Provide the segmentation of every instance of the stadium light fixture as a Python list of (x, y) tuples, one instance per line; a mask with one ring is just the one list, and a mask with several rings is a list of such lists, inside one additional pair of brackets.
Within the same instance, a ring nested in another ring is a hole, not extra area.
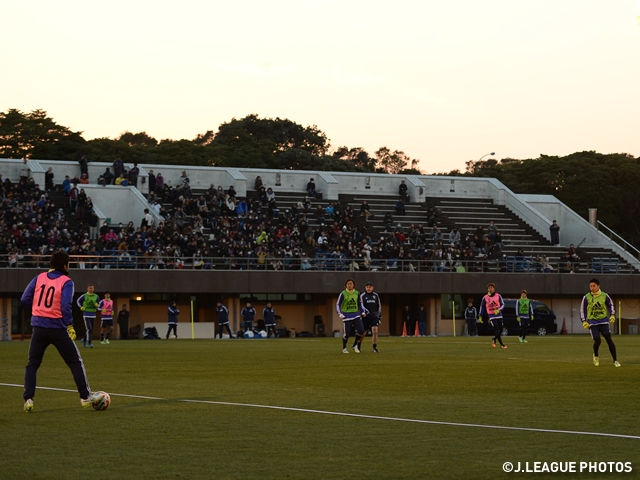
[(495, 155), (495, 152), (492, 152), (488, 153), (482, 156), (478, 161), (480, 161), (484, 158), (490, 155), (492, 156)]

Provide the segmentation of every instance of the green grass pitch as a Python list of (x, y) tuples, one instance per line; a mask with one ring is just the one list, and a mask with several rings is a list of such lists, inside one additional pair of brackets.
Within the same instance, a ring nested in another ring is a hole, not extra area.
[[(22, 384), (29, 342), (3, 342), (0, 351), (0, 477), (15, 479), (64, 478), (359, 478), (432, 478), (445, 479), (509, 477), (501, 470), (504, 462), (544, 462), (595, 461), (632, 462), (634, 471), (626, 479), (640, 475), (640, 439), (455, 425), (451, 423), (640, 436), (640, 336), (614, 336), (622, 368), (614, 368), (605, 341), (600, 348), (601, 367), (592, 366), (591, 339), (587, 336), (530, 337), (527, 345), (505, 336), (508, 349), (491, 348), (490, 338), (381, 338), (378, 355), (371, 353), (371, 338), (365, 339), (363, 354), (342, 354), (340, 338), (211, 341), (207, 340), (117, 341), (81, 350), (93, 391), (104, 390), (112, 394), (110, 409), (100, 412), (80, 408), (77, 392), (38, 389), (33, 413), (23, 413), (22, 388), (5, 384)], [(72, 376), (53, 347), (49, 347), (38, 375), (38, 386), (74, 390)], [(358, 417), (205, 402), (227, 402), (364, 415)], [(443, 423), (414, 423), (391, 419), (424, 420)]]

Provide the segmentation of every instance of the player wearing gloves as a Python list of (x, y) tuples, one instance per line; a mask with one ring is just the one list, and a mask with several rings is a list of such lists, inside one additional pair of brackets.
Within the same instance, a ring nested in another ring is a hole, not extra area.
[(496, 341), (498, 341), (503, 349), (508, 348), (504, 344), (501, 337), (501, 333), (503, 325), (503, 320), (502, 311), (504, 308), (504, 302), (500, 294), (496, 293), (495, 284), (490, 282), (487, 286), (488, 293), (483, 298), (481, 302), (480, 310), (478, 319), (479, 323), (483, 322), (482, 318), (486, 315), (489, 321), (489, 323), (494, 329), (495, 334), (492, 340), (492, 346), (496, 348)]
[(519, 340), (522, 343), (527, 343), (526, 337), (529, 326), (534, 316), (532, 306), (529, 299), (527, 297), (527, 291), (522, 289), (521, 293), (521, 297), (516, 302), (515, 311), (516, 309), (517, 320), (520, 325), (521, 329)]
[(85, 337), (81, 340), (85, 348), (93, 348), (92, 339), (92, 334), (93, 328), (96, 318), (96, 313), (100, 300), (97, 294), (94, 293), (94, 286), (90, 283), (87, 288), (87, 292), (79, 297), (77, 300), (77, 305), (83, 313), (83, 318), (85, 323), (86, 331)]
[(361, 351), (362, 341), (367, 331), (371, 329), (372, 335), (373, 353), (379, 353), (377, 348), (378, 338), (378, 330), (382, 315), (381, 310), (381, 302), (378, 294), (374, 292), (374, 285), (370, 282), (366, 284), (364, 293), (359, 295), (361, 310), (366, 314), (363, 318), (363, 330), (364, 334), (353, 344), (352, 349), (357, 349)]
[(593, 341), (593, 362), (595, 366), (599, 366), (599, 358), (598, 353), (601, 342), (601, 335), (605, 338), (612, 356), (615, 368), (622, 366), (617, 360), (617, 356), (616, 347), (612, 340), (609, 325), (609, 323), (615, 323), (615, 310), (614, 305), (609, 295), (601, 291), (598, 279), (590, 279), (589, 287), (591, 291), (583, 297), (580, 311), (582, 323), (584, 328), (590, 330)]
[(50, 264), (50, 270), (35, 277), (26, 288), (21, 298), (21, 303), (32, 311), (31, 323), (33, 330), (29, 347), (28, 362), (25, 372), (24, 410), (30, 413), (33, 409), (33, 397), (35, 396), (37, 372), (41, 364), (45, 351), (50, 344), (54, 345), (71, 371), (79, 393), (82, 407), (89, 407), (93, 400), (81, 355), (74, 342), (76, 335), (73, 327), (72, 302), (74, 291), (74, 284), (68, 275), (69, 255), (62, 250), (52, 253)]
[[(364, 313), (359, 301), (359, 294), (355, 287), (355, 281), (349, 278), (345, 283), (345, 289), (339, 295), (336, 305), (336, 310), (343, 323), (343, 353), (348, 353), (347, 344), (352, 325), (356, 330), (356, 343), (359, 343), (364, 331), (362, 320)], [(356, 353), (361, 353), (357, 345), (353, 348)]]

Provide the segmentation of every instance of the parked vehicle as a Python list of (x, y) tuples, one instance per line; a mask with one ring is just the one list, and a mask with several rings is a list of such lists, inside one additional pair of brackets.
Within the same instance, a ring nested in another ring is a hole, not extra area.
[[(544, 335), (557, 333), (558, 329), (554, 312), (543, 302), (534, 300), (530, 300), (534, 313), (534, 318), (530, 323), (528, 330), (528, 334)], [(518, 336), (520, 332), (520, 325), (517, 320), (516, 310), (515, 312), (516, 299), (504, 299), (505, 305), (503, 312), (503, 325), (502, 336), (506, 336), (511, 335)], [(477, 325), (479, 335), (493, 335), (494, 333), (486, 318), (483, 318), (484, 323)]]

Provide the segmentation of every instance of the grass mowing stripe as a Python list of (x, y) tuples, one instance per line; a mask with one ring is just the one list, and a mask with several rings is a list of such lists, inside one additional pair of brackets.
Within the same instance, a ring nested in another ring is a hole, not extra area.
[[(537, 432), (538, 433), (554, 433), (563, 434), (596, 436), (631, 439), (635, 439), (640, 440), (640, 436), (626, 435), (609, 433), (578, 431), (545, 429), (522, 427), (513, 427), (505, 426), (450, 422), (416, 419), (412, 419), (397, 417), (391, 417), (319, 410), (267, 405), (214, 401), (183, 399), (178, 399), (179, 402), (246, 407), (319, 414), (368, 419), (436, 425), (505, 430)], [(128, 394), (108, 393), (112, 396), (156, 400), (167, 400), (163, 398)], [(37, 387), (38, 389), (68, 392), (75, 392), (75, 390), (50, 387)], [(0, 386), (23, 387), (22, 385), (1, 383)]]

